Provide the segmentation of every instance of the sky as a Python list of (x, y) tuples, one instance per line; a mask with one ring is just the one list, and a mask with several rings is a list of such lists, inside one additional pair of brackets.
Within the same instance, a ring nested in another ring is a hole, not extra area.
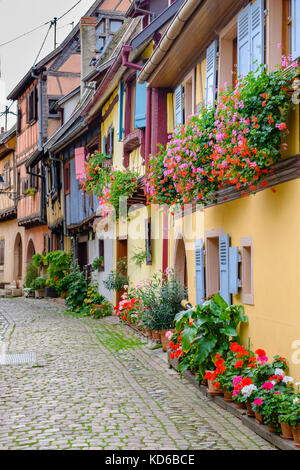
[[(33, 65), (40, 48), (48, 30), (49, 25), (44, 26), (36, 31), (8, 45), (1, 46), (1, 44), (37, 27), (44, 23), (62, 15), (80, 0), (0, 0), (0, 56), (1, 72), (0, 81), (0, 115), (4, 110), (6, 104), (10, 105), (12, 103), (6, 101), (6, 97)], [(57, 23), (57, 39), (58, 45), (68, 35), (72, 28), (71, 22), (74, 21), (75, 25), (93, 4), (95, 0), (81, 0), (77, 6)], [(40, 60), (53, 50), (54, 42), (53, 28), (51, 29), (39, 59)], [(8, 129), (15, 123), (16, 117), (10, 114), (8, 124)], [(4, 126), (4, 115), (0, 119), (0, 128)], [(15, 102), (10, 111), (16, 112), (16, 103)]]

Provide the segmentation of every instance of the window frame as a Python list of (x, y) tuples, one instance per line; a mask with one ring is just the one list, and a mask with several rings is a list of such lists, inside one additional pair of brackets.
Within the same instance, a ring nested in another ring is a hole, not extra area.
[[(220, 277), (219, 254), (219, 236), (224, 234), (224, 229), (222, 228), (205, 231), (205, 279), (206, 297), (210, 296), (214, 294), (220, 290)], [(217, 290), (214, 286), (218, 285)], [(212, 243), (213, 239), (215, 241)]]
[[(253, 279), (253, 239), (249, 237), (247, 238), (241, 238), (241, 270), (242, 292), (242, 304), (254, 305)], [(250, 257), (247, 253), (250, 247)], [(249, 287), (250, 282), (250, 289)]]

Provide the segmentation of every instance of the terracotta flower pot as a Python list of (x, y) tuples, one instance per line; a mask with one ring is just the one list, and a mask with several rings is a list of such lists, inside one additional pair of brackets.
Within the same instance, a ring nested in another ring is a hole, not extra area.
[(273, 423), (270, 423), (268, 426), (268, 430), (272, 433), (276, 433), (277, 432), (275, 428)]
[(152, 330), (152, 339), (158, 343), (162, 342), (161, 341), (161, 339), (160, 332), (157, 330)]
[(246, 404), (247, 412), (246, 411), (247, 416), (252, 417), (256, 416), (255, 415), (254, 410), (253, 412), (251, 402), (247, 402)]
[[(216, 388), (212, 382), (212, 381), (207, 379), (208, 393), (211, 395), (223, 395), (223, 391), (220, 391), (222, 390)], [(212, 371), (206, 371), (206, 373), (209, 372), (214, 372)]]
[(298, 425), (292, 427), (292, 431), (294, 440), (294, 443), (297, 448), (300, 448), (300, 423), (296, 424)]
[(286, 440), (293, 440), (293, 435), (291, 426), (289, 424), (282, 422), (280, 422), (282, 433), (280, 436), (282, 438)]
[(173, 329), (163, 329), (165, 330), (160, 330), (160, 334), (162, 346), (163, 351), (166, 352), (167, 352), (169, 348), (169, 344), (170, 340), (165, 336), (168, 331), (171, 331), (173, 333), (176, 331)]
[(239, 409), (244, 409), (245, 407), (246, 406), (242, 403), (234, 402), (234, 406)]
[(146, 336), (150, 338), (152, 338), (152, 331), (150, 329), (146, 329), (145, 332), (146, 332)]
[(224, 390), (224, 401), (229, 402), (233, 402), (232, 393), (226, 390)]
[(256, 411), (255, 410), (255, 415), (256, 421), (257, 423), (262, 425), (263, 423), (264, 425), (264, 420), (263, 415), (259, 413)]

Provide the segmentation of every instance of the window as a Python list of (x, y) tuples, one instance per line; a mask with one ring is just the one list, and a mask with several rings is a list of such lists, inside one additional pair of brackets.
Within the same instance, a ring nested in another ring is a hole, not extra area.
[(195, 87), (194, 70), (185, 78), (184, 85), (184, 107), (185, 121), (187, 122), (188, 117), (194, 114), (194, 110), (195, 104), (194, 106), (195, 96)]
[(0, 240), (0, 266), (3, 267), (4, 265), (4, 258), (5, 244), (5, 240), (6, 239), (2, 238)]
[(17, 113), (17, 132), (19, 135), (21, 131), (22, 121), (22, 112), (20, 108), (18, 108)]
[(96, 52), (101, 52), (103, 50), (105, 43), (105, 37), (101, 36), (99, 36), (96, 41)]
[(110, 20), (110, 29), (111, 33), (114, 33), (118, 31), (122, 25), (124, 23), (120, 20)]
[(220, 277), (219, 254), (219, 236), (210, 236), (206, 238), (206, 245), (205, 243), (206, 251), (206, 295), (210, 296), (217, 292), (219, 292), (220, 288)]
[(28, 92), (27, 97), (26, 109), (27, 119), (27, 123), (32, 123), (36, 121), (38, 116), (37, 109), (37, 89), (35, 86)]
[(296, 60), (300, 55), (300, 7), (299, 0), (291, 0), (291, 6), (292, 28), (292, 32), (291, 37), (292, 35), (291, 44), (291, 48), (293, 60)]
[(39, 169), (38, 165), (37, 165), (32, 168), (32, 172), (36, 174), (36, 175), (30, 175), (30, 187), (35, 189), (38, 190), (39, 188), (39, 177), (37, 175), (38, 174), (40, 173), (40, 169)]
[(6, 189), (10, 187), (10, 165), (8, 160), (4, 165), (4, 189)]
[(55, 109), (54, 108), (54, 107), (57, 102), (57, 100), (55, 99), (49, 99), (49, 117), (56, 117), (54, 118), (60, 117), (60, 113)]
[(254, 304), (253, 289), (253, 243), (251, 238), (244, 238), (241, 240), (242, 270), (242, 302), (246, 304)]

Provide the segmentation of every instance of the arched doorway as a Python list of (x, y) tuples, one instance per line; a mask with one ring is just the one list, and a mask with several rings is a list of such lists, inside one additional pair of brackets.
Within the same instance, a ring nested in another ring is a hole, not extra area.
[(184, 239), (181, 237), (176, 240), (175, 244), (174, 255), (174, 270), (176, 279), (181, 282), (181, 284), (188, 288), (187, 260)]
[(32, 258), (35, 253), (35, 249), (34, 244), (32, 240), (33, 239), (30, 239), (27, 248), (27, 256), (26, 258), (27, 264), (32, 261)]
[(21, 280), (22, 278), (23, 264), (23, 251), (22, 238), (19, 232), (16, 237), (14, 248), (14, 280)]

